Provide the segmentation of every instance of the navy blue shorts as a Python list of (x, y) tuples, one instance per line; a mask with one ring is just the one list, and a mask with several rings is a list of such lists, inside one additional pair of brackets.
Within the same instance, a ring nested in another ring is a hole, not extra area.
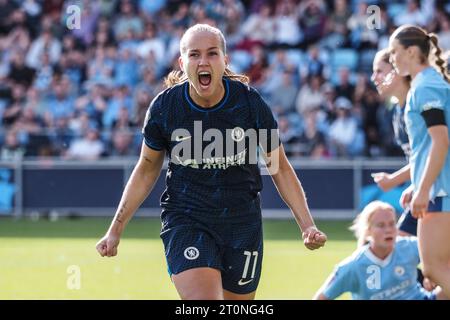
[(437, 197), (433, 200), (429, 202), (428, 212), (450, 212), (450, 197), (446, 196), (447, 197)]
[(397, 225), (398, 229), (411, 235), (416, 236), (417, 236), (417, 219), (413, 217), (409, 208), (409, 206), (402, 214), (398, 221)]
[[(412, 235), (417, 236), (417, 219), (413, 217), (409, 208), (407, 208), (402, 214), (398, 221), (397, 225), (400, 230), (408, 233)], [(441, 212), (448, 211), (448, 207), (450, 202), (450, 197), (437, 197), (432, 201), (430, 201), (427, 212)]]
[(220, 219), (216, 222), (210, 221), (205, 221), (197, 216), (189, 215), (178, 212), (169, 212), (165, 211), (161, 235), (164, 245), (169, 275), (176, 274), (192, 268), (207, 267), (221, 270), (223, 288), (236, 294), (246, 294), (255, 291), (260, 280), (263, 252), (262, 218), (259, 210), (255, 215), (251, 214), (252, 220), (239, 221), (232, 219)]

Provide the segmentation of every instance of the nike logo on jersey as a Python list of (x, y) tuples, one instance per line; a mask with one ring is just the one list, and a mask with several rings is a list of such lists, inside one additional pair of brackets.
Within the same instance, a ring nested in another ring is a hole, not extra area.
[(176, 142), (179, 142), (187, 140), (191, 138), (191, 136), (183, 136), (185, 137), (181, 136), (176, 136), (175, 139)]
[(247, 280), (248, 281), (243, 281), (243, 279), (240, 279), (238, 283), (238, 285), (242, 286), (247, 284), (253, 281), (253, 279)]

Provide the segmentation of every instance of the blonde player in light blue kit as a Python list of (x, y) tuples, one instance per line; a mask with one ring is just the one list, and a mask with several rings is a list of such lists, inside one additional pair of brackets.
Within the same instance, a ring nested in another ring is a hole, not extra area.
[(396, 216), (395, 209), (387, 203), (375, 201), (368, 204), (356, 218), (351, 228), (358, 239), (358, 249), (350, 256), (337, 265), (334, 271), (315, 295), (313, 299), (322, 300), (334, 299), (346, 292), (350, 292), (354, 300), (425, 300), (446, 299), (441, 290), (437, 288), (432, 292), (426, 291), (417, 280), (417, 266), (420, 261), (416, 237), (397, 237)]
[(410, 160), (412, 185), (402, 195), (401, 202), (404, 207), (409, 206), (413, 215), (419, 219), (418, 227), (419, 249), (423, 266), (424, 275), (440, 286), (446, 295), (450, 297), (450, 175), (449, 136), (448, 125), (450, 121), (450, 79), (447, 74), (445, 61), (442, 59), (437, 36), (415, 26), (405, 25), (398, 28), (390, 37), (390, 44), (391, 60), (398, 74), (402, 76), (412, 76), (411, 88), (408, 94), (405, 112), (405, 120), (411, 147), (411, 155)]

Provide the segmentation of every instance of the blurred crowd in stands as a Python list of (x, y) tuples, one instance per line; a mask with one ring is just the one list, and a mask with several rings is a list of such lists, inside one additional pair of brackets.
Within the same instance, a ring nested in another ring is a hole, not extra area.
[[(402, 156), (402, 152), (394, 143), (391, 121), (392, 113), (391, 102), (381, 100), (370, 81), (373, 57), (378, 50), (387, 46), (389, 36), (396, 26), (406, 23), (416, 24), (438, 34), (441, 48), (450, 50), (450, 5), (441, 0), (375, 1), (345, 0), (196, 0), (189, 1), (168, 0), (0, 0), (0, 159), (13, 159), (24, 156), (53, 156), (69, 159), (97, 159), (101, 157), (138, 156), (142, 141), (141, 130), (149, 102), (164, 88), (163, 79), (171, 69), (178, 69), (179, 41), (185, 29), (196, 23), (207, 23), (218, 27), (225, 33), (232, 70), (247, 74), (273, 110), (278, 121), (281, 137), (289, 157), (337, 158)], [(72, 4), (81, 9), (80, 28), (70, 29), (67, 24)], [(369, 5), (378, 5), (380, 19), (372, 22), (372, 29), (368, 27), (368, 18), (373, 12), (367, 10)]]

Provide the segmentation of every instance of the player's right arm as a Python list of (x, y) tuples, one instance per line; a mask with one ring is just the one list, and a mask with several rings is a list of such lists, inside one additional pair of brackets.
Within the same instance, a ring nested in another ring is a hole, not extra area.
[(313, 300), (333, 300), (337, 298), (346, 292), (354, 292), (356, 287), (355, 282), (354, 272), (352, 271), (354, 267), (354, 263), (351, 259), (347, 258), (346, 261), (342, 262), (334, 268), (333, 272), (330, 274), (326, 280), (313, 297)]
[(410, 165), (408, 164), (391, 174), (389, 174), (384, 172), (372, 173), (372, 177), (379, 187), (385, 192), (386, 192), (410, 180)]
[(315, 296), (314, 295), (313, 300), (329, 300), (323, 293), (319, 292), (317, 292)]
[(158, 151), (150, 148), (143, 142), (139, 159), (128, 181), (123, 193), (118, 207), (112, 222), (104, 237), (97, 243), (96, 248), (100, 255), (110, 257), (117, 255), (117, 249), (121, 235), (125, 227), (136, 211), (149, 194), (159, 177), (164, 160), (165, 150)]

